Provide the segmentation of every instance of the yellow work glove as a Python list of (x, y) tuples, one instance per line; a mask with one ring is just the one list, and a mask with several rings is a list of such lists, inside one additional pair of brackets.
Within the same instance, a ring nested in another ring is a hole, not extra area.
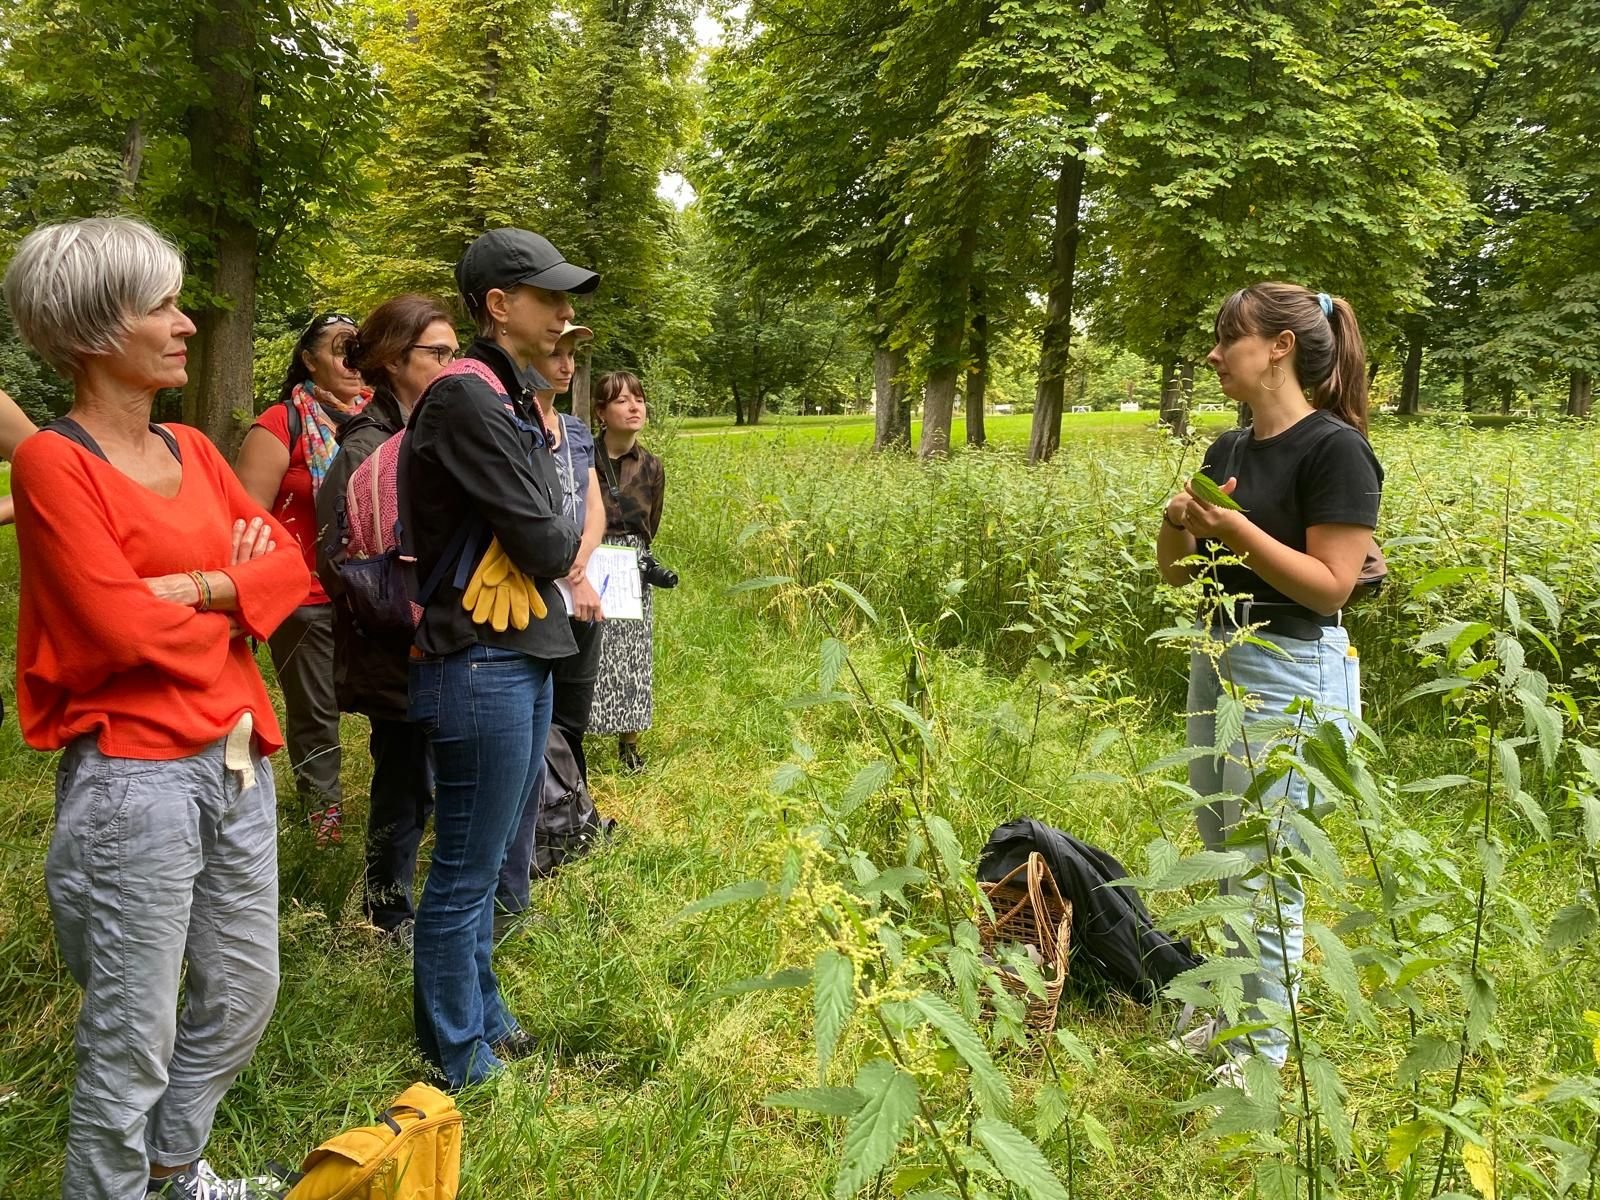
[(492, 540), (463, 593), (462, 604), (477, 624), (488, 624), (498, 633), (512, 626), (519, 630), (527, 629), (530, 618), (543, 619), (548, 615), (548, 609), (533, 581), (514, 566), (496, 538)]

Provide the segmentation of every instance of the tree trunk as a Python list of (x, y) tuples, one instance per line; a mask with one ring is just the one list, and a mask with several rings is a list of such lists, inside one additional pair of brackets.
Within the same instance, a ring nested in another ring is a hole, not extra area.
[(146, 138), (141, 121), (136, 117), (129, 121), (125, 134), (119, 190), (120, 198), (125, 202), (130, 201), (134, 196), (142, 166), (146, 142)]
[(1569, 393), (1566, 409), (1566, 416), (1585, 418), (1590, 415), (1592, 404), (1593, 378), (1588, 371), (1572, 371), (1569, 380)]
[(1467, 366), (1462, 370), (1462, 400), (1464, 411), (1473, 412), (1476, 393), (1476, 388), (1473, 367)]
[(1188, 412), (1184, 400), (1183, 382), (1176, 357), (1164, 358), (1161, 391), (1161, 421), (1166, 425), (1173, 436), (1180, 438), (1186, 437), (1188, 432)]
[(737, 383), (730, 383), (730, 391), (734, 402), (735, 426), (744, 426), (746, 421), (743, 402), (738, 389)]
[(970, 361), (967, 372), (966, 387), (966, 442), (968, 446), (981, 447), (986, 444), (985, 407), (989, 361), (988, 317), (985, 308), (985, 298), (982, 286), (972, 288), (972, 315), (970, 337)]
[(255, 82), (255, 6), (246, 0), (219, 0), (198, 15), (192, 36), (192, 53), (203, 79), (202, 98), (187, 112), (194, 227), (210, 236), (210, 268), (201, 272), (210, 306), (194, 314), (197, 332), (189, 342), (191, 365), (184, 401), (185, 420), (207, 434), (230, 458), (243, 427), (253, 414), (253, 341), (258, 259), (257, 230), (249, 216), (260, 200), (254, 144)]
[(752, 426), (758, 425), (763, 415), (766, 396), (766, 390), (758, 386), (754, 391), (748, 406), (747, 423)]
[(1079, 140), (1073, 153), (1063, 159), (1057, 178), (1052, 246), (1051, 278), (1044, 324), (1041, 332), (1039, 364), (1028, 451), (1029, 464), (1048, 460), (1059, 447), (1064, 399), (1065, 376), (1069, 358), (1074, 299), (1075, 265), (1081, 227), (1081, 202), (1086, 165), (1085, 144)]
[(582, 352), (578, 356), (570, 389), (571, 409), (572, 415), (587, 425), (592, 425), (593, 412), (592, 401), (593, 376), (592, 371), (592, 352)]
[(930, 367), (925, 385), (919, 454), (924, 460), (948, 455), (954, 402), (965, 323), (964, 303), (959, 317), (945, 316), (936, 324), (931, 352), (935, 364)]
[(920, 456), (924, 459), (948, 456), (956, 387), (967, 339), (969, 293), (976, 254), (978, 209), (981, 202), (982, 182), (988, 164), (989, 138), (981, 136), (968, 138), (963, 151), (962, 175), (966, 183), (959, 210), (959, 227), (946, 278), (941, 289), (948, 301), (934, 323), (928, 377), (925, 385)]
[(1413, 325), (1407, 330), (1407, 346), (1398, 405), (1398, 412), (1408, 415), (1417, 415), (1420, 411), (1420, 379), (1424, 350), (1421, 326)]
[(910, 428), (909, 410), (904, 401), (904, 386), (900, 377), (905, 367), (906, 357), (904, 350), (891, 348), (886, 341), (873, 348), (875, 426), (873, 447), (875, 451), (891, 449), (908, 449), (910, 442)]
[(1501, 414), (1508, 416), (1513, 412), (1515, 406), (1516, 390), (1515, 386), (1510, 380), (1505, 380), (1500, 383), (1499, 389)]

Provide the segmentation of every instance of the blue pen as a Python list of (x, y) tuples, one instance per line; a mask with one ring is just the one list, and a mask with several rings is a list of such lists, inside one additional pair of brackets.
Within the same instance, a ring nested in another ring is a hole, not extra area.
[(604, 596), (609, 582), (609, 573), (603, 577), (602, 584), (598, 594), (602, 600)]

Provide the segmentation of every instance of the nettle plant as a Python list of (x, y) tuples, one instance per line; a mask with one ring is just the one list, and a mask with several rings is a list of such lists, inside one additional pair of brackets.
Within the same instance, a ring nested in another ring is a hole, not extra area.
[[(986, 903), (954, 829), (940, 811), (951, 799), (952, 780), (941, 770), (945, 736), (926, 687), (924, 647), (908, 632), (907, 698), (878, 699), (869, 691), (832, 619), (822, 646), (817, 692), (800, 704), (849, 704), (882, 751), (844, 782), (830, 782), (812, 747), (799, 739), (772, 781), (781, 837), (773, 846), (766, 876), (731, 885), (685, 908), (680, 920), (733, 903), (755, 902), (772, 908), (780, 931), (775, 959), (786, 965), (769, 976), (732, 985), (732, 991), (809, 987), (812, 996), (817, 1084), (771, 1095), (766, 1103), (844, 1121), (844, 1137), (832, 1194), (845, 1200), (867, 1189), (926, 1200), (992, 1200), (1021, 1194), (1036, 1200), (1065, 1200), (1076, 1195), (1076, 1169), (1085, 1143), (1111, 1151), (1104, 1127), (1074, 1102), (1067, 1061), (1092, 1064), (1091, 1051), (1066, 1030), (1031, 1042), (1024, 1029), (1025, 1005), (1007, 990), (1002, 975), (1023, 980), (1031, 994), (1044, 997), (1046, 980), (1022, 946), (998, 946), (993, 960), (982, 952), (974, 916)], [(803, 589), (788, 580), (762, 579), (742, 588), (782, 587), (785, 607), (802, 600), (816, 612), (843, 597), (874, 626), (878, 615), (854, 589), (831, 580)], [(1049, 1077), (1024, 1109), (995, 1056), (1020, 1048), (1040, 1053)], [(1060, 1138), (1066, 1178), (1059, 1176), (1041, 1146)], [(787, 811), (803, 798), (811, 818), (792, 825)], [(863, 826), (877, 833), (870, 847), (853, 830)]]
[[(1541, 953), (1553, 969), (1592, 948), (1600, 922), (1600, 752), (1565, 737), (1578, 708), (1529, 658), (1542, 653), (1559, 669), (1560, 603), (1536, 576), (1510, 574), (1511, 494), (1507, 488), (1497, 566), (1444, 567), (1414, 584), (1415, 598), (1452, 586), (1489, 594), (1482, 619), (1445, 617), (1418, 638), (1414, 650), (1438, 677), (1411, 689), (1407, 702), (1433, 698), (1446, 709), (1457, 772), (1402, 782), (1381, 770), (1384, 742), (1364, 723), (1299, 702), (1283, 715), (1254, 712), (1255, 701), (1228, 678), (1223, 643), (1178, 626), (1156, 636), (1212, 658), (1223, 681), (1212, 747), (1193, 747), (1150, 765), (1157, 773), (1199, 756), (1230, 756), (1249, 783), (1238, 797), (1206, 797), (1170, 780), (1180, 811), (1231, 799), (1243, 814), (1224, 850), (1185, 855), (1165, 836), (1150, 844), (1146, 874), (1129, 882), (1148, 892), (1180, 890), (1210, 880), (1247, 883), (1246, 893), (1208, 897), (1167, 915), (1168, 925), (1231, 934), (1237, 950), (1179, 977), (1168, 991), (1174, 998), (1225, 1013), (1232, 1024), (1217, 1040), (1244, 1039), (1275, 1026), (1288, 1037), (1291, 1068), (1282, 1076), (1254, 1058), (1247, 1063), (1245, 1088), (1222, 1086), (1180, 1106), (1217, 1110), (1207, 1130), (1224, 1154), (1253, 1156), (1259, 1196), (1333, 1195), (1350, 1170), (1364, 1168), (1347, 1107), (1347, 1088), (1317, 1035), (1329, 1021), (1305, 1019), (1302, 989), (1310, 987), (1347, 1028), (1380, 1044), (1403, 1013), (1405, 1049), (1395, 1080), (1410, 1117), (1388, 1131), (1381, 1161), (1405, 1197), (1455, 1195), (1462, 1181), (1480, 1196), (1596, 1194), (1600, 1096), (1592, 1073), (1516, 1081), (1497, 1068), (1497, 960)], [(1305, 932), (1316, 949), (1292, 976), (1289, 1007), (1245, 1013), (1242, 980), (1261, 965), (1253, 926), (1283, 923), (1284, 893), (1290, 886), (1305, 889), (1338, 919), (1306, 922)], [(1572, 894), (1543, 929), (1509, 887), (1508, 871), (1535, 863)], [(1405, 818), (1420, 799), (1459, 795), (1469, 848), (1428, 837)], [(1335, 821), (1353, 824), (1362, 851), (1360, 867), (1343, 862), (1330, 833)], [(1278, 785), (1297, 771), (1309, 785), (1310, 804), (1296, 811)], [(1348, 743), (1334, 717), (1351, 721), (1355, 737)], [(1261, 640), (1243, 630), (1230, 643)]]

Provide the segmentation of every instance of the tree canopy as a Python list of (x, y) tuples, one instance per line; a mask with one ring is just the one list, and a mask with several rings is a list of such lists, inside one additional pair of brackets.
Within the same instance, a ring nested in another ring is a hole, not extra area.
[[(1407, 408), (1421, 396), (1513, 407), (1560, 393), (1572, 413), (1586, 413), (1600, 347), (1599, 0), (1356, 0), (1224, 3), (1205, 0), (757, 0), (716, 14), (681, 0), (407, 0), (219, 0), (209, 3), (0, 0), (0, 256), (35, 224), (93, 212), (138, 212), (176, 238), (191, 264), (185, 299), (201, 324), (185, 416), (227, 442), (252, 407), (251, 347), (278, 354), (287, 332), (323, 303), (361, 312), (402, 289), (453, 295), (452, 263), (476, 233), (506, 223), (536, 228), (605, 277), (583, 316), (597, 330), (592, 367), (642, 370), (677, 407), (757, 422), (772, 408), (875, 406), (878, 447), (909, 447), (912, 410), (922, 408), (921, 453), (944, 454), (958, 407), (974, 444), (1001, 360), (1008, 400), (1034, 407), (1031, 458), (1053, 453), (1067, 396), (1087, 388), (1083, 371), (1131, 353), (1176, 386), (1191, 378), (1221, 296), (1252, 279), (1281, 276), (1348, 297)], [(42, 414), (66, 395), (0, 326), (0, 380)], [(1033, 356), (1031, 394), (1015, 394), (1019, 356)], [(583, 362), (573, 404), (586, 407), (591, 363)]]

